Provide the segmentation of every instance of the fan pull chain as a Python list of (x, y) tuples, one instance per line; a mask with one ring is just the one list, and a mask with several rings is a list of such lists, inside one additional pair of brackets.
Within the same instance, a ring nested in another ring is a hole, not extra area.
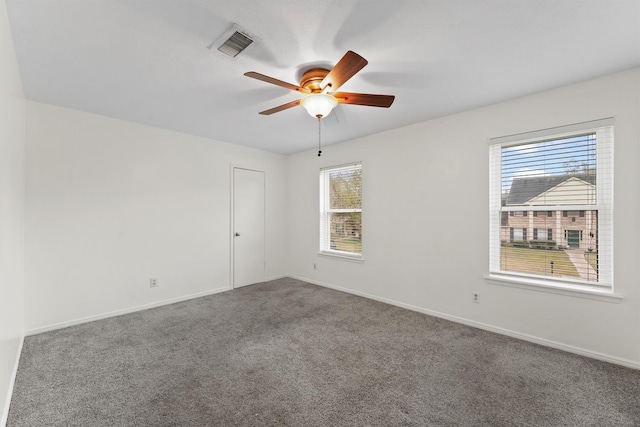
[(322, 152), (321, 149), (321, 116), (317, 116), (318, 122), (318, 157), (320, 157)]

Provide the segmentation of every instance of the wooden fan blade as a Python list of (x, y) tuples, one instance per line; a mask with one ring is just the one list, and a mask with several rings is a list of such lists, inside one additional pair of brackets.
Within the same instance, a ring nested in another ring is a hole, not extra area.
[(348, 51), (340, 60), (332, 70), (325, 76), (320, 85), (323, 93), (332, 93), (338, 90), (338, 88), (369, 63), (368, 61), (353, 51)]
[(269, 115), (288, 109), (299, 105), (300, 103), (300, 99), (293, 101), (273, 108), (263, 111), (258, 114), (262, 115)]
[(259, 73), (251, 71), (243, 74), (248, 77), (249, 77), (265, 82), (269, 83), (288, 89), (304, 93), (310, 93), (310, 90), (305, 88), (282, 81)]
[(358, 93), (352, 93), (340, 92), (332, 95), (338, 100), (339, 103), (378, 107), (389, 108), (394, 101), (395, 96), (391, 95), (366, 94)]

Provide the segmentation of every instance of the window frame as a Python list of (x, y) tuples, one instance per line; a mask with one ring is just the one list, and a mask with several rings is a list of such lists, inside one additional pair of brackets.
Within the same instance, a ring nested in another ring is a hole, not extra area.
[[(362, 160), (340, 165), (324, 167), (320, 169), (319, 178), (320, 183), (319, 188), (319, 250), (318, 255), (351, 261), (360, 262), (364, 262), (364, 245), (362, 245), (360, 253), (336, 250), (331, 248), (329, 213), (360, 213), (362, 222), (362, 206), (363, 202), (362, 197), (362, 187), (360, 196), (361, 200), (360, 209), (330, 209), (330, 190), (329, 179), (332, 172), (355, 170), (359, 169), (363, 180), (363, 171)], [(328, 240), (322, 237), (328, 234)]]
[[(605, 295), (605, 301), (610, 296), (619, 303), (620, 296), (614, 296), (613, 272), (613, 180), (614, 118), (598, 120), (502, 137), (492, 138), (487, 141), (489, 146), (490, 222), (489, 226), (490, 238), (490, 253), (489, 272), (485, 277), (490, 282), (503, 285), (512, 285), (550, 291), (557, 293), (578, 293), (596, 295)], [(553, 139), (563, 139), (586, 133), (596, 133), (596, 203), (592, 205), (557, 205), (531, 206), (526, 208), (535, 211), (560, 211), (579, 210), (597, 210), (598, 215), (599, 261), (598, 269), (599, 279), (597, 283), (578, 280), (501, 270), (500, 248), (501, 242), (501, 216), (504, 211), (521, 210), (522, 206), (510, 207), (502, 207), (502, 148)], [(600, 221), (605, 216), (607, 221)]]

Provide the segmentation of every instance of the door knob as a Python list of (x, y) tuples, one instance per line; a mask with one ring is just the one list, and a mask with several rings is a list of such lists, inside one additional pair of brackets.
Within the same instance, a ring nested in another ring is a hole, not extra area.
[(240, 233), (236, 232), (235, 235), (236, 237), (240, 236)]

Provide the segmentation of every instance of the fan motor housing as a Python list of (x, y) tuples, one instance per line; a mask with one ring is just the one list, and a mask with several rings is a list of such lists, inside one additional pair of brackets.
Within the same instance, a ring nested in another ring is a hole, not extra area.
[(310, 90), (313, 93), (321, 92), (320, 84), (329, 72), (329, 70), (322, 68), (311, 68), (303, 73), (300, 82), (300, 86)]

